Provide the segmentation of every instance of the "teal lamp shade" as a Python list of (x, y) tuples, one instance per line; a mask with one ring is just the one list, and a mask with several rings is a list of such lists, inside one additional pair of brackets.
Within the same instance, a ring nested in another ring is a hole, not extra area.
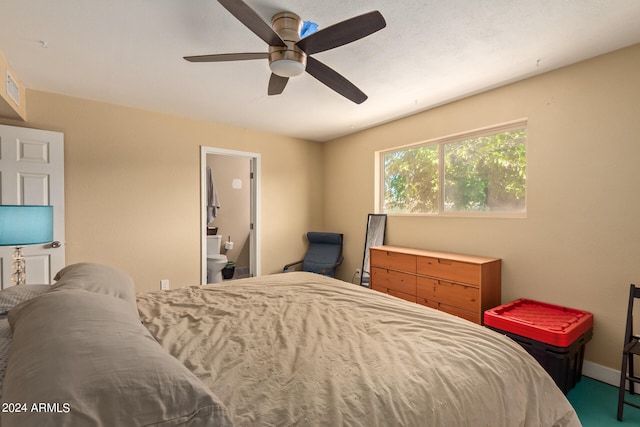
[(0, 246), (22, 246), (43, 243), (47, 243), (53, 241), (53, 206), (31, 205), (0, 205)]

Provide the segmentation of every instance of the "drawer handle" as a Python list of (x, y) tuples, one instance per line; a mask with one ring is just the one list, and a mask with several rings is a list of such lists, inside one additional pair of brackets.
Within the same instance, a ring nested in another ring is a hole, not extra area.
[(454, 283), (438, 280), (438, 285), (448, 287), (453, 287), (455, 285)]

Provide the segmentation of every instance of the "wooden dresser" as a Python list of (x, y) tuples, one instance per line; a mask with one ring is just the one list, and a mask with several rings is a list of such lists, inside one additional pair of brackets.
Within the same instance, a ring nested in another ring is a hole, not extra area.
[(372, 289), (402, 298), (406, 300), (441, 310), (482, 325), (483, 311), (501, 304), (501, 260), (498, 259), (393, 246), (379, 246), (370, 248), (371, 279), (370, 284)]

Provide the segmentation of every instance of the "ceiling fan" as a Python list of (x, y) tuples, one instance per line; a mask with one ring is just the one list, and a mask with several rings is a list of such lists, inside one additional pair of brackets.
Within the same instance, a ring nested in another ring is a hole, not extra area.
[(299, 16), (291, 12), (281, 12), (274, 15), (270, 26), (249, 6), (241, 0), (217, 0), (224, 7), (241, 22), (269, 45), (268, 52), (219, 54), (192, 56), (187, 56), (183, 59), (192, 62), (216, 62), (261, 59), (268, 59), (271, 75), (268, 86), (268, 95), (277, 95), (282, 93), (290, 77), (300, 75), (305, 71), (336, 92), (357, 104), (364, 102), (368, 96), (337, 72), (311, 56), (313, 54), (335, 48), (363, 38), (385, 27), (386, 23), (380, 12), (374, 11), (346, 20), (311, 34), (301, 39), (300, 34), (303, 22)]

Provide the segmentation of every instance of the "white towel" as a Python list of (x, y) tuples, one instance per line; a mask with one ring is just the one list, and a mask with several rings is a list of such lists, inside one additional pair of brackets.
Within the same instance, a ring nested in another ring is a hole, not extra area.
[(217, 215), (217, 211), (220, 207), (220, 204), (215, 185), (212, 174), (211, 167), (207, 166), (207, 205), (207, 223), (211, 222), (215, 219)]

